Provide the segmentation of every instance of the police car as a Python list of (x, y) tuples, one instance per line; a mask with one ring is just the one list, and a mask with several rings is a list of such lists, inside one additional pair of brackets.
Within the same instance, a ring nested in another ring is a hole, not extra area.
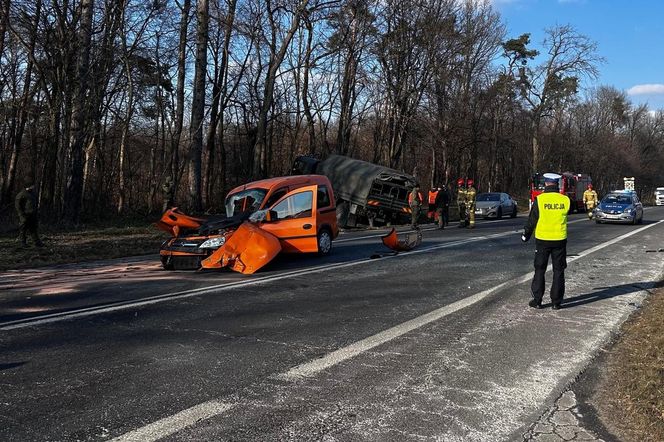
[(594, 217), (597, 223), (625, 223), (634, 224), (641, 223), (643, 219), (643, 207), (634, 191), (624, 190), (626, 191), (615, 191), (608, 194), (603, 198), (598, 206), (594, 211)]

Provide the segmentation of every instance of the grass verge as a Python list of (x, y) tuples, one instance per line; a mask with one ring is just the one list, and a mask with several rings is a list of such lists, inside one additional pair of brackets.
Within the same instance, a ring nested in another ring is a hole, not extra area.
[(664, 441), (664, 288), (659, 287), (647, 300), (642, 310), (625, 323), (621, 330), (621, 336), (615, 345), (610, 349), (606, 362), (604, 375), (599, 386), (598, 402), (600, 417), (608, 429), (622, 441)]
[(105, 259), (158, 253), (160, 243), (168, 236), (164, 233), (158, 230), (152, 224), (126, 227), (90, 227), (69, 231), (47, 231), (40, 234), (45, 246), (37, 249), (28, 238), (29, 247), (21, 247), (15, 234), (7, 234), (0, 236), (0, 250), (4, 251), (0, 256), (0, 270), (20, 269), (101, 259)]

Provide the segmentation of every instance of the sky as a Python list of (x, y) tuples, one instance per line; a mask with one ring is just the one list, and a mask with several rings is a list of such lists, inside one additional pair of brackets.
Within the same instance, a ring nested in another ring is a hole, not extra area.
[(592, 82), (583, 82), (587, 86), (609, 85), (626, 92), (633, 104), (647, 104), (651, 110), (664, 110), (664, 0), (494, 0), (494, 7), (499, 11), (506, 26), (508, 38), (514, 38), (524, 33), (531, 33), (531, 48), (540, 50), (545, 29), (558, 25), (569, 25), (598, 43), (598, 52), (606, 61), (599, 66), (600, 76)]

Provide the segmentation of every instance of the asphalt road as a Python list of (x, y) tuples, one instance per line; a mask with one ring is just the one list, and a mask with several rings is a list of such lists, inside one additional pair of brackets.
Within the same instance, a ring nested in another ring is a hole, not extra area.
[(336, 241), (330, 257), (284, 256), (251, 277), (229, 272), (165, 272), (154, 256), (0, 274), (0, 440), (290, 440), (518, 440), (573, 381), (663, 274), (664, 224), (664, 208), (650, 208), (642, 226), (597, 225), (578, 215), (570, 217), (566, 305), (561, 311), (528, 309), (534, 242), (523, 244), (518, 237), (525, 218), (478, 223), (476, 229), (425, 230), (422, 246), (412, 252), (372, 260), (369, 256), (385, 251), (380, 242), (381, 231), (346, 232)]

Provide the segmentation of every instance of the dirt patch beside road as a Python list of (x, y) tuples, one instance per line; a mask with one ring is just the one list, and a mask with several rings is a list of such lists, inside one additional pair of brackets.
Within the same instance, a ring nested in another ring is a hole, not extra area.
[(593, 398), (600, 420), (611, 433), (623, 441), (664, 441), (664, 289), (661, 282), (658, 289), (647, 299), (642, 309), (624, 324), (617, 342), (608, 351), (605, 361), (605, 368), (602, 373)]
[(21, 269), (57, 264), (80, 262), (99, 259), (105, 259), (158, 253), (160, 243), (168, 236), (164, 233), (158, 230), (152, 224), (138, 227), (115, 227), (99, 228), (62, 232), (46, 232), (41, 234), (45, 247), (38, 248), (31, 244), (27, 247), (21, 247), (15, 235), (4, 235), (0, 237), (0, 249), (4, 251), (0, 256), (0, 271), (4, 270)]

